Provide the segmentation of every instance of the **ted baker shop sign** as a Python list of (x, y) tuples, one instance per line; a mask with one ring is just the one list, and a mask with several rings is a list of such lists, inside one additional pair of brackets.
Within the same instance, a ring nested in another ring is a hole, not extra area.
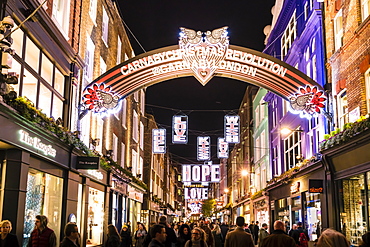
[(20, 136), (20, 138), (19, 140), (23, 143), (36, 149), (37, 150), (41, 151), (43, 154), (48, 156), (55, 157), (56, 155), (56, 149), (55, 149), (50, 145), (46, 145), (46, 144), (42, 142), (42, 140), (37, 137), (32, 137), (27, 131), (21, 130), (19, 132)]

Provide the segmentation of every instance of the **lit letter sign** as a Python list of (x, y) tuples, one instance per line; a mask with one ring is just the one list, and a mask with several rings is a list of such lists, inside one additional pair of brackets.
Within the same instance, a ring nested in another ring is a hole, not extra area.
[(166, 129), (153, 129), (152, 132), (152, 152), (155, 154), (162, 154), (166, 153)]
[(28, 132), (24, 131), (25, 130), (21, 130), (19, 131), (20, 135), (20, 140), (21, 142), (33, 147), (37, 150), (41, 151), (44, 155), (55, 157), (56, 155), (56, 151), (51, 145), (47, 145), (43, 143), (42, 143), (40, 139), (36, 137), (31, 137)]
[(217, 154), (219, 159), (224, 158), (228, 158), (229, 156), (229, 149), (228, 142), (225, 141), (225, 138), (218, 138), (218, 149)]
[(207, 182), (216, 183), (220, 182), (220, 165), (209, 165), (205, 164), (203, 165), (182, 165), (182, 172), (183, 182), (186, 183), (202, 183)]
[(208, 188), (191, 188), (185, 187), (184, 189), (184, 193), (185, 199), (193, 199), (204, 200), (208, 199)]
[(187, 137), (187, 133), (188, 117), (184, 115), (180, 116), (173, 116), (173, 120), (172, 137), (172, 142), (175, 144), (186, 144), (188, 140)]
[(208, 136), (206, 137), (198, 137), (197, 140), (197, 148), (198, 146), (197, 159), (200, 161), (205, 161), (210, 160), (210, 137)]
[(238, 143), (240, 142), (239, 137), (239, 129), (240, 131), (239, 124), (239, 116), (237, 115), (227, 115), (224, 117), (225, 123), (224, 128), (225, 138), (226, 142), (231, 143)]

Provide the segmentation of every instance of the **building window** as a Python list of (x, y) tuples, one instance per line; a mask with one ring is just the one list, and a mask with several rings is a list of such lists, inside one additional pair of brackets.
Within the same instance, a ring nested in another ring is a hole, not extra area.
[(301, 155), (301, 133), (297, 131), (293, 131), (284, 141), (284, 145), (285, 163), (285, 171), (286, 171), (296, 166), (297, 161), (296, 158), (298, 155)]
[(309, 7), (308, 0), (306, 3), (305, 1), (304, 8), (304, 19), (307, 20), (308, 16), (310, 10), (309, 9), (310, 5)]
[(342, 8), (336, 15), (334, 19), (334, 44), (335, 50), (338, 50), (343, 44), (343, 25), (342, 12)]
[(141, 112), (144, 116), (145, 114), (145, 91), (143, 90), (140, 91), (141, 98), (140, 103)]
[(28, 241), (34, 228), (34, 222), (36, 215), (44, 215), (48, 217), (49, 221), (48, 227), (54, 230), (57, 238), (57, 243), (61, 242), (59, 238), (60, 235), (62, 212), (63, 184), (63, 179), (57, 177), (43, 172), (32, 169), (30, 169), (28, 173), (27, 182), (27, 186), (25, 202), (25, 216), (23, 238), (23, 246), (27, 246)]
[(122, 122), (122, 126), (125, 128), (127, 128), (126, 124), (127, 122), (126, 116), (127, 114), (127, 99), (123, 99), (122, 102), (122, 116), (121, 118)]
[(138, 130), (139, 126), (138, 115), (134, 109), (133, 114), (133, 125), (132, 127), (133, 131), (132, 136), (133, 134), (133, 140), (136, 142), (138, 142), (139, 138), (138, 140), (139, 136), (137, 135), (139, 135)]
[(125, 161), (126, 155), (125, 157), (126, 152), (125, 148), (126, 148), (124, 143), (122, 141), (121, 146), (121, 167), (125, 167)]
[(255, 126), (258, 127), (260, 123), (260, 110), (259, 112), (260, 108), (258, 104), (255, 110)]
[(102, 29), (102, 38), (106, 46), (108, 46), (108, 32), (109, 22), (109, 18), (107, 13), (104, 7), (103, 6)]
[(370, 0), (361, 0), (361, 16), (363, 22), (370, 14)]
[(103, 58), (101, 56), (100, 58), (100, 74), (104, 74), (106, 72), (107, 68), (107, 66)]
[(118, 36), (117, 47), (117, 64), (120, 64), (121, 63), (122, 51), (122, 42), (120, 36)]
[(261, 145), (260, 136), (258, 136), (255, 141), (255, 161), (258, 161), (259, 160), (261, 156), (261, 151), (260, 153), (261, 147)]
[(276, 146), (275, 145), (272, 149), (272, 166), (274, 170), (273, 178), (275, 176), (276, 176), (280, 175), (282, 172), (282, 170), (280, 166), (279, 165), (279, 158), (278, 147)]
[(266, 137), (265, 130), (263, 130), (260, 135), (261, 140), (260, 141), (260, 146), (261, 144), (260, 150), (261, 158), (263, 158), (266, 152), (265, 153), (266, 149), (266, 139), (265, 141)]
[(339, 128), (343, 128), (344, 124), (348, 123), (349, 122), (348, 105), (346, 91), (346, 89), (342, 91), (337, 95), (337, 106), (338, 112)]
[(132, 172), (133, 176), (136, 176), (138, 167), (138, 154), (133, 148), (132, 151)]
[(89, 13), (92, 20), (95, 24), (96, 25), (97, 8), (97, 0), (90, 0), (90, 4)]
[(316, 81), (317, 79), (317, 59), (315, 54), (312, 58), (312, 79)]
[(104, 199), (105, 195), (104, 192), (90, 187), (89, 189), (88, 208), (88, 215), (87, 222), (89, 227), (87, 233), (87, 240), (86, 246), (94, 246), (102, 244), (103, 240), (103, 232), (104, 210)]
[[(25, 96), (34, 103), (35, 107), (43, 112), (49, 117), (53, 117), (55, 120), (63, 117), (63, 108), (65, 100), (64, 96), (65, 94), (65, 77), (61, 71), (56, 66), (55, 62), (48, 57), (41, 50), (21, 29), (18, 29), (14, 38), (16, 38), (16, 53), (12, 62), (12, 68), (8, 69), (8, 72), (14, 72), (18, 75), (24, 75), (19, 77), (18, 84), (11, 85), (11, 90), (14, 90), (20, 96)], [(25, 48), (25, 55), (19, 49), (20, 47)]]
[(295, 10), (284, 33), (281, 40), (281, 50), (282, 60), (286, 56), (292, 44), (296, 37), (296, 12)]
[(260, 101), (260, 121), (262, 121), (265, 117), (265, 104), (266, 104), (264, 100), (262, 98)]
[(366, 96), (367, 110), (367, 112), (370, 112), (370, 67), (365, 73), (364, 75), (365, 79)]
[(112, 157), (113, 161), (117, 162), (118, 158), (118, 138), (114, 133), (113, 135), (113, 146), (112, 144), (113, 155)]
[(55, 20), (56, 20), (58, 26), (59, 25), (60, 26), (63, 33), (66, 37), (68, 37), (70, 18), (70, 1), (60, 0), (53, 0), (53, 8), (52, 15)]
[(135, 91), (134, 94), (134, 100), (135, 102), (139, 102), (139, 91)]
[(85, 86), (92, 81), (93, 73), (94, 56), (95, 46), (93, 42), (89, 36), (87, 36), (87, 45), (85, 53), (85, 65), (84, 72), (86, 84)]
[(141, 121), (140, 123), (140, 146), (141, 150), (144, 150), (144, 125)]

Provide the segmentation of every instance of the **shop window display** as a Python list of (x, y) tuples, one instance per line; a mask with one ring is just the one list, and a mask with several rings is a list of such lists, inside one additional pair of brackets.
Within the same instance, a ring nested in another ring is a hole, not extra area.
[(63, 179), (36, 170), (30, 169), (28, 174), (27, 187), (25, 210), (25, 214), (23, 238), (23, 246), (27, 246), (30, 235), (35, 225), (35, 219), (36, 215), (46, 215), (49, 221), (48, 227), (54, 230), (57, 237), (57, 242), (60, 242), (61, 215), (63, 184)]
[(342, 180), (340, 186), (340, 194), (341, 196), (340, 201), (341, 205), (340, 218), (342, 231), (353, 246), (358, 246), (360, 240), (362, 235), (367, 231), (367, 218), (366, 195), (365, 178), (364, 174), (361, 174)]
[(322, 220), (321, 215), (321, 199), (320, 201), (321, 194), (317, 193), (310, 193), (306, 192), (306, 221), (305, 221), (307, 228), (310, 241), (314, 241), (319, 238), (319, 237), (321, 233), (321, 224)]
[(104, 192), (102, 191), (91, 188), (89, 188), (89, 196), (88, 213), (88, 217), (87, 242), (87, 246), (93, 246), (97, 245), (102, 244), (103, 236), (103, 231), (104, 209)]

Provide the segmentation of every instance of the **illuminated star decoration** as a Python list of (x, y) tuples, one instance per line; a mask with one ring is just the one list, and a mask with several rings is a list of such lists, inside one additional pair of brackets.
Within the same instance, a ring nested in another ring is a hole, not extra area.
[(291, 97), (289, 99), (293, 114), (294, 113), (301, 113), (301, 116), (307, 117), (311, 117), (313, 115), (323, 113), (323, 109), (325, 106), (324, 102), (326, 101), (326, 96), (325, 96), (323, 91), (319, 91), (317, 87), (315, 86), (312, 87), (308, 85), (307, 84), (306, 88), (300, 88), (298, 93)]
[(83, 94), (83, 102), (86, 107), (88, 110), (92, 110), (96, 113), (102, 113), (115, 108), (118, 104), (119, 100), (118, 96), (113, 94), (110, 87), (106, 87), (104, 83), (98, 84), (94, 83), (94, 84), (87, 88), (85, 90)]

